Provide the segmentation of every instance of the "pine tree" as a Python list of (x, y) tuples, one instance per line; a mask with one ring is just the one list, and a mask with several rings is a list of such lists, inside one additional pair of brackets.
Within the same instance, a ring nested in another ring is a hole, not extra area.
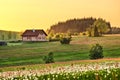
[(100, 36), (98, 30), (98, 29), (95, 25), (94, 28), (94, 37), (99, 37)]

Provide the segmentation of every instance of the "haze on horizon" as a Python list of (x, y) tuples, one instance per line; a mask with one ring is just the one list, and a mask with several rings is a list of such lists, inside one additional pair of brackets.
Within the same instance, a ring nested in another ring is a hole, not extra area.
[(0, 0), (0, 30), (7, 30), (18, 31), (22, 31), (26, 29), (45, 29), (50, 28), (50, 26), (59, 22), (60, 21), (65, 21), (69, 19), (80, 18), (88, 17), (99, 18), (99, 17), (105, 19), (105, 20), (110, 22), (112, 26), (120, 26), (120, 0), (73, 0), (75, 1), (71, 0)]

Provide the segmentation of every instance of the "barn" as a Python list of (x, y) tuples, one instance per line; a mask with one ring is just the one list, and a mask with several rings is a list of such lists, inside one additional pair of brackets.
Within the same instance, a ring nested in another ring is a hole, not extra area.
[(47, 35), (44, 30), (41, 29), (41, 30), (36, 29), (38, 30), (32, 29), (34, 30), (27, 30), (21, 35), (22, 37), (22, 41), (47, 41), (46, 36), (47, 38)]

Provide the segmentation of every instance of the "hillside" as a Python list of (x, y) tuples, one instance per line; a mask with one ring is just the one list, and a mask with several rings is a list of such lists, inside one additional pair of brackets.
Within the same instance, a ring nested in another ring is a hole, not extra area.
[[(66, 32), (74, 33), (78, 33), (86, 31), (87, 28), (91, 26), (89, 25), (91, 25), (98, 19), (94, 18), (90, 17), (92, 18), (86, 18), (78, 19), (74, 19), (68, 20), (64, 22), (59, 22), (56, 24), (51, 26), (49, 32), (50, 34), (50, 32), (57, 33), (68, 33)], [(108, 25), (111, 30), (111, 26), (109, 22), (106, 22)]]
[(53, 42), (48, 42), (30, 43), (21, 43), (23, 42), (15, 43), (8, 43), (8, 45), (6, 46), (1, 46), (0, 49), (0, 67), (6, 66), (19, 65), (37, 64), (44, 63), (43, 58), (46, 55), (50, 52), (53, 52), (54, 54), (55, 63), (56, 62), (72, 61), (77, 60), (84, 60), (89, 59), (89, 51), (92, 45), (98, 43), (102, 45), (104, 50), (104, 57), (107, 58), (116, 58), (120, 57), (120, 35), (106, 35), (108, 36), (100, 37), (86, 37), (80, 36), (72, 37), (72, 41), (71, 41), (70, 45), (61, 45), (59, 41)]

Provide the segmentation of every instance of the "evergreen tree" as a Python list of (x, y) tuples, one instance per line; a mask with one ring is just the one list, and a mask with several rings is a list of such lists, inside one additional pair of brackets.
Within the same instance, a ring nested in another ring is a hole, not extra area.
[(98, 29), (95, 25), (94, 30), (94, 37), (99, 37), (100, 36), (98, 30)]

